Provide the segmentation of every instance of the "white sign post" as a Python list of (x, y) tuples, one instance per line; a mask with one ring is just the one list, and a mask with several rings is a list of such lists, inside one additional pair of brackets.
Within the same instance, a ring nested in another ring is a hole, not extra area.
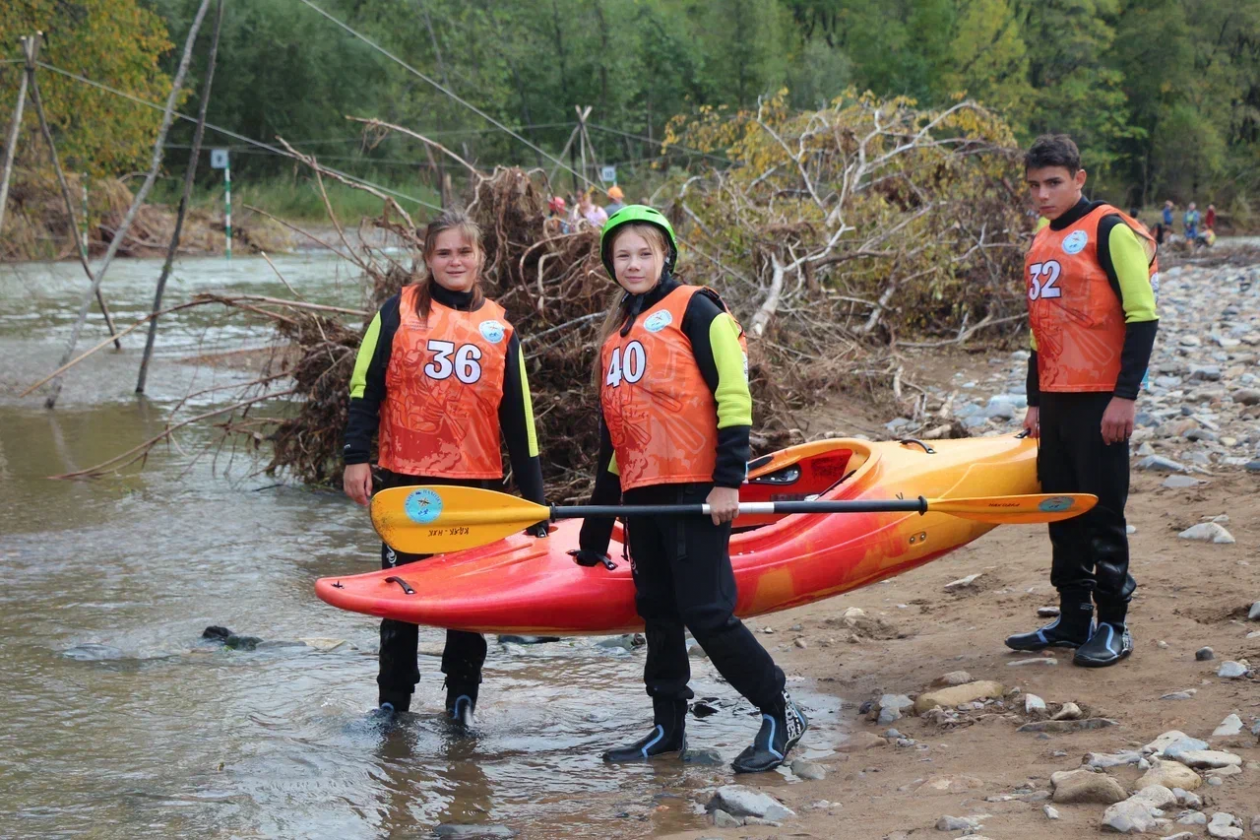
[(231, 198), (230, 158), (228, 150), (223, 148), (210, 149), (210, 155), (211, 169), (224, 169), (224, 177), (225, 197), (224, 212), (226, 241), (225, 250), (226, 259), (230, 262), (232, 247)]
[(616, 183), (617, 177), (616, 166), (605, 166), (601, 167), (601, 180), (605, 183)]

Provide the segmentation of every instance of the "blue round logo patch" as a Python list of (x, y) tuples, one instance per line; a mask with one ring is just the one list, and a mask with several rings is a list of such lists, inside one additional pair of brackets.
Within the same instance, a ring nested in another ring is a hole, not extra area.
[(669, 311), (663, 310), (655, 313), (647, 318), (644, 322), (644, 328), (652, 333), (657, 333), (664, 329), (672, 323), (672, 315)]
[(1040, 510), (1047, 513), (1067, 511), (1073, 507), (1073, 501), (1071, 497), (1060, 496), (1043, 500), (1039, 505)]
[(502, 341), (505, 335), (505, 326), (496, 320), (488, 320), (482, 322), (479, 326), (479, 331), (486, 340), (493, 344), (497, 344)]
[(1063, 241), (1062, 248), (1065, 253), (1073, 255), (1080, 253), (1085, 248), (1088, 243), (1088, 234), (1082, 230), (1077, 230), (1067, 236)]
[(404, 501), (404, 511), (409, 519), (419, 524), (429, 524), (436, 520), (441, 514), (443, 507), (441, 496), (433, 490), (424, 488), (413, 491)]

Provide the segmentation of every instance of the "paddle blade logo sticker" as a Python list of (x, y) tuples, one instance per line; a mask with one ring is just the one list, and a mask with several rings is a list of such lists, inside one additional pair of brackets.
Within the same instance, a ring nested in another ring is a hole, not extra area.
[(426, 488), (421, 488), (409, 494), (404, 504), (404, 511), (409, 519), (419, 524), (429, 524), (436, 520), (441, 514), (443, 507), (442, 499), (438, 493)]
[(1048, 513), (1061, 512), (1069, 510), (1073, 507), (1073, 500), (1069, 497), (1053, 497), (1042, 501), (1039, 505), (1040, 510)]
[(1074, 255), (1079, 253), (1085, 248), (1088, 243), (1088, 234), (1082, 230), (1077, 230), (1070, 234), (1063, 240), (1062, 247), (1063, 251), (1069, 254)]
[(672, 323), (672, 314), (668, 311), (663, 310), (653, 314), (644, 321), (644, 328), (651, 333), (657, 333), (664, 329)]

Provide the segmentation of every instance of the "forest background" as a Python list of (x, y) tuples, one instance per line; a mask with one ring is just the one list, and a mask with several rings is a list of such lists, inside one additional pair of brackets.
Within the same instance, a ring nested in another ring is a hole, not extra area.
[[(1001, 114), (1022, 142), (1044, 131), (1070, 132), (1083, 151), (1095, 195), (1127, 206), (1214, 201), (1235, 224), (1250, 225), (1260, 174), (1260, 0), (1203, 3), (1186, 0), (590, 0), (319, 0), (319, 7), (555, 155), (574, 129), (575, 105), (592, 105), (589, 134), (600, 163), (615, 164), (634, 201), (687, 149), (664, 162), (659, 155), (673, 119), (711, 109), (752, 109), (759, 97), (786, 88), (791, 107), (816, 110), (848, 88), (912, 97), (923, 107), (938, 107), (969, 96)], [(370, 149), (345, 115), (375, 117), (421, 130), (487, 170), (496, 164), (547, 165), (542, 157), (354, 37), (301, 0), (228, 2), (208, 121), (270, 144), (277, 135), (342, 170), (433, 199), (436, 189), (422, 144), (396, 134)], [(17, 59), (17, 36), (39, 29), (49, 34), (43, 61), (152, 101), (162, 101), (197, 2), (193, 0), (11, 0), (0, 7), (0, 59)], [(160, 114), (62, 76), (40, 71), (45, 98), (70, 170), (116, 177), (143, 168)], [(275, 205), (291, 192), (292, 213), (323, 212), (294, 161), (209, 134), (206, 145), (231, 146), (237, 189), (270, 190)], [(178, 123), (168, 141), (166, 196), (175, 195), (193, 126)], [(20, 63), (0, 64), (0, 100), (7, 114), (17, 90)], [(219, 175), (202, 166), (199, 180), (209, 201)], [(199, 54), (185, 90), (195, 90), (206, 59)]]

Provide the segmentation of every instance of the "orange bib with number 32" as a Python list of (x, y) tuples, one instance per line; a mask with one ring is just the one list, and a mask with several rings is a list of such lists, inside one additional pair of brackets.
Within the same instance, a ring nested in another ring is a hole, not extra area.
[(1149, 271), (1152, 278), (1158, 271), (1154, 240), (1140, 223), (1110, 205), (1101, 205), (1065, 229), (1057, 231), (1046, 225), (1036, 235), (1026, 258), (1025, 271), (1030, 326), (1036, 339), (1040, 390), (1052, 392), (1104, 392), (1113, 390), (1119, 374), (1126, 327), (1122, 302), (1098, 260), (1098, 223), (1107, 215), (1118, 214), (1148, 248)]
[(626, 337), (615, 331), (605, 342), (600, 353), (604, 380), (600, 391), (603, 414), (614, 448), (623, 491), (651, 485), (712, 482), (717, 446), (717, 405), (695, 359), (690, 341), (683, 331), (683, 319), (693, 295), (705, 291), (702, 287), (685, 285), (674, 290), (638, 317)]
[(407, 475), (480, 479), (503, 478), (498, 410), (502, 397), (507, 351), (513, 328), (506, 322), (503, 308), (488, 299), (476, 312), (457, 311), (432, 300), (428, 318), (422, 321), (415, 309), (416, 286), (407, 286), (401, 292), (399, 325), (391, 349), (379, 433), (379, 463), (382, 468)]

